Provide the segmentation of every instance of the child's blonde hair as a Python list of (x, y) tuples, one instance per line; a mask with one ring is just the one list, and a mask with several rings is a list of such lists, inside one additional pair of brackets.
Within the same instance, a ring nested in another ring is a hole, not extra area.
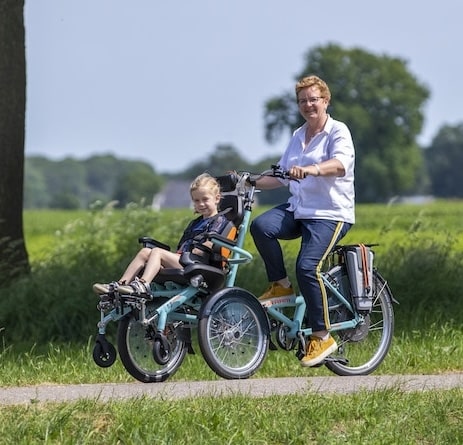
[(212, 195), (216, 195), (220, 194), (220, 185), (214, 177), (207, 173), (203, 173), (194, 179), (190, 186), (190, 195), (194, 191), (200, 188), (206, 188), (210, 189)]

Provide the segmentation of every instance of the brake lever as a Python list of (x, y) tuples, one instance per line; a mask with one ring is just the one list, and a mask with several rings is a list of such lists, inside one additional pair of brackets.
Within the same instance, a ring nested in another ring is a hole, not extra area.
[(271, 168), (273, 172), (273, 176), (278, 178), (285, 179), (292, 181), (301, 182), (297, 179), (292, 177), (291, 176), (288, 171), (284, 170), (283, 171), (279, 165), (271, 165)]

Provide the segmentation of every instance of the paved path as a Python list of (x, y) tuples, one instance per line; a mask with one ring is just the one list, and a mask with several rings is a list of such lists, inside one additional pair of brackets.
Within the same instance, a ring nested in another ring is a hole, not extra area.
[(196, 382), (169, 382), (149, 384), (140, 383), (118, 384), (45, 385), (25, 387), (0, 388), (0, 405), (30, 404), (40, 402), (56, 402), (71, 401), (83, 398), (104, 401), (123, 399), (133, 397), (152, 397), (167, 400), (210, 395), (217, 396), (237, 394), (242, 394), (257, 397), (277, 394), (281, 395), (307, 392), (347, 394), (361, 390), (373, 390), (389, 388), (397, 388), (403, 391), (417, 391), (439, 389), (463, 388), (463, 373), (455, 374), (431, 375), (389, 375), (350, 377), (331, 376), (327, 377), (270, 378), (262, 379), (204, 381)]

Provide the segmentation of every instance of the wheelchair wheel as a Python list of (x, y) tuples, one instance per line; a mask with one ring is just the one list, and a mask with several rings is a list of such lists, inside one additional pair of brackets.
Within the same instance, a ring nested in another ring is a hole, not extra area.
[[(136, 314), (132, 313), (119, 322), (118, 333), (118, 349), (120, 358), (126, 370), (137, 380), (147, 383), (162, 382), (175, 373), (181, 365), (185, 357), (188, 348), (186, 343), (182, 336), (181, 327), (177, 327), (172, 323), (168, 323), (166, 327), (166, 334), (169, 347), (169, 357), (162, 361), (155, 361), (153, 353), (156, 346), (155, 331), (153, 326), (143, 326), (138, 320)], [(164, 298), (157, 298), (153, 302), (147, 303), (146, 310), (146, 316), (148, 317), (154, 314), (157, 308), (168, 300)]]
[(215, 294), (202, 306), (198, 326), (199, 345), (204, 359), (214, 372), (225, 379), (244, 379), (249, 377), (257, 371), (263, 362), (268, 352), (270, 333), (269, 321), (259, 301), (251, 293), (239, 288), (225, 288)]
[[(373, 276), (373, 303), (372, 310), (364, 316), (364, 322), (351, 329), (330, 332), (338, 344), (338, 350), (325, 363), (326, 367), (338, 375), (347, 376), (367, 375), (375, 371), (385, 358), (391, 346), (394, 328), (393, 297), (385, 281), (375, 270)], [(330, 319), (332, 324), (352, 318), (352, 316), (343, 305), (330, 305)], [(329, 274), (337, 281), (344, 295), (348, 295), (349, 284), (346, 270), (340, 267)], [(333, 296), (327, 300), (333, 301)]]

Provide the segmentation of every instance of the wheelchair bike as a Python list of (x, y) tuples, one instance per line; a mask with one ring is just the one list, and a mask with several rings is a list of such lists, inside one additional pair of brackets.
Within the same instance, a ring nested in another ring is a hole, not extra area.
[[(270, 340), (270, 324), (264, 309), (256, 297), (246, 290), (234, 286), (238, 265), (252, 261), (252, 255), (242, 248), (250, 220), (255, 189), (246, 182), (250, 174), (219, 176), (222, 195), (221, 208), (235, 230), (230, 232), (237, 235), (233, 238), (223, 234), (211, 233), (206, 236), (216, 249), (228, 252), (227, 257), (222, 256), (219, 264), (204, 264), (188, 252), (183, 253), (180, 258), (183, 269), (162, 268), (151, 284), (152, 297), (143, 298), (118, 294), (117, 284), (112, 284), (107, 295), (103, 295), (99, 304), (100, 318), (93, 356), (95, 363), (102, 367), (112, 366), (116, 358), (116, 347), (106, 339), (106, 327), (111, 322), (118, 322), (117, 347), (121, 361), (128, 372), (136, 379), (142, 382), (163, 382), (178, 370), (188, 352), (192, 352), (192, 330), (196, 328), (200, 350), (206, 362), (216, 374), (227, 379), (245, 379), (254, 374), (265, 360)], [(143, 237), (138, 240), (144, 246), (170, 249), (164, 244), (151, 238)]]
[[(250, 222), (256, 189), (255, 180), (263, 174), (286, 179), (290, 176), (276, 165), (269, 170), (257, 175), (246, 172), (218, 177), (223, 196), (221, 207), (236, 230), (234, 239), (212, 232), (208, 237), (216, 248), (225, 249), (229, 256), (220, 264), (206, 264), (194, 260), (189, 253), (182, 254), (180, 261), (184, 269), (162, 269), (151, 284), (152, 296), (148, 298), (120, 295), (115, 284), (99, 303), (100, 318), (93, 356), (95, 363), (102, 367), (112, 366), (116, 358), (116, 349), (106, 338), (106, 327), (111, 322), (118, 322), (117, 347), (123, 366), (134, 378), (142, 382), (163, 382), (178, 370), (188, 352), (192, 352), (192, 331), (197, 330), (199, 347), (206, 362), (217, 375), (226, 379), (245, 379), (253, 375), (265, 360), (274, 335), (277, 345), (287, 351), (296, 350), (296, 356), (301, 359), (306, 348), (306, 340), (311, 334), (311, 328), (304, 328), (306, 306), (304, 298), (300, 295), (259, 300), (248, 291), (234, 285), (239, 265), (250, 262), (253, 256), (242, 247)], [(366, 375), (374, 371), (386, 357), (392, 341), (394, 326), (393, 296), (386, 281), (373, 266), (374, 253), (371, 245), (335, 246), (326, 264), (322, 276), (327, 295), (331, 326), (330, 331), (337, 341), (337, 351), (320, 363), (338, 375)], [(151, 238), (143, 237), (138, 240), (145, 246), (169, 247)]]

